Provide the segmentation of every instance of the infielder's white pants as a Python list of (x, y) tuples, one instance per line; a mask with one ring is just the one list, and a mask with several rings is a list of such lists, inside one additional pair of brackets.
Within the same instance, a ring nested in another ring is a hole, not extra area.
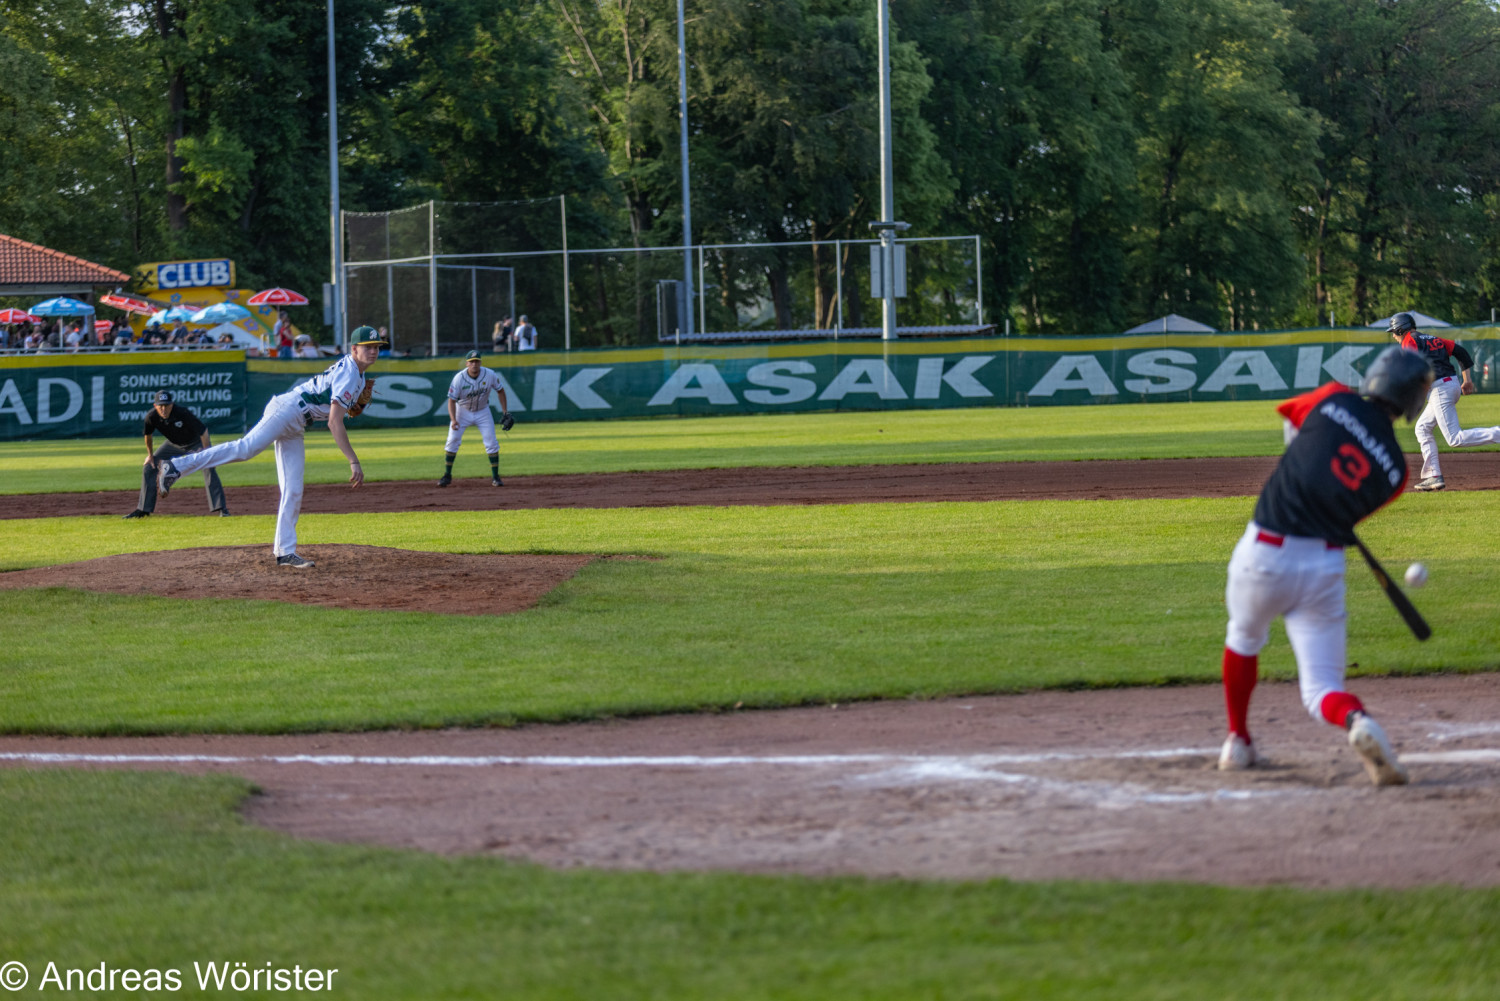
[(457, 453), (465, 432), (471, 426), (479, 428), (487, 454), (494, 455), (498, 453), (499, 446), (493, 413), (489, 406), (485, 406), (481, 411), (471, 411), (461, 407), (457, 408), (458, 427), (454, 429), (451, 424), (444, 451), (451, 453)]
[[(1321, 702), (1327, 694), (1344, 691), (1346, 665), (1345, 554), (1343, 548), (1329, 548), (1324, 539), (1272, 535), (1252, 521), (1236, 546), (1228, 568), (1226, 596), (1229, 618), (1225, 646), (1243, 656), (1256, 656), (1268, 641), (1271, 620), (1281, 615), (1297, 663), (1301, 698), (1309, 714), (1321, 721)], [(1264, 540), (1280, 538), (1280, 546)]]
[(273, 553), (278, 557), (296, 552), (296, 528), (304, 491), (305, 448), (304, 443), (305, 419), (294, 398), (278, 395), (268, 403), (260, 421), (241, 438), (172, 460), (174, 467), (183, 475), (207, 468), (250, 459), (274, 444), (280, 495)]
[(1423, 456), (1422, 478), (1442, 475), (1434, 428), (1439, 428), (1449, 447), (1468, 447), (1500, 443), (1500, 426), (1465, 430), (1461, 427), (1456, 409), (1457, 403), (1462, 394), (1461, 377), (1451, 376), (1434, 381), (1425, 407), (1413, 427)]

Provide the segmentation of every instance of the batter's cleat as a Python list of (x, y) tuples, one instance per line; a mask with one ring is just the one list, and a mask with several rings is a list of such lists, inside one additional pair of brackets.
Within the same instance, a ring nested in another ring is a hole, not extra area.
[(180, 479), (181, 475), (170, 460), (163, 460), (160, 464), (158, 475), (158, 494), (163, 497), (167, 496), (171, 487)]
[(123, 515), (123, 520), (128, 520), (149, 517), (149, 513), (138, 509), (136, 509), (124, 516)]
[(1440, 475), (1433, 476), (1424, 478), (1411, 488), (1415, 491), (1426, 492), (1443, 490), (1445, 486), (1444, 478)]
[(1226, 739), (1220, 753), (1217, 769), (1224, 771), (1244, 770), (1255, 766), (1259, 759), (1252, 742), (1238, 734), (1231, 733)]
[(230, 512), (226, 509), (221, 509), (215, 513), (220, 517), (230, 517)]
[(450, 485), (452, 481), (451, 475), (444, 474), (436, 484), (439, 487), (446, 487)]
[(294, 553), (276, 557), (276, 564), (279, 566), (287, 566), (299, 569), (305, 569), (315, 567), (314, 561), (303, 558)]
[(499, 487), (503, 486), (503, 480), (497, 475), (493, 475), (491, 481), (491, 485), (494, 487)]
[(1388, 738), (1380, 725), (1364, 712), (1350, 713), (1348, 736), (1349, 743), (1360, 756), (1371, 781), (1377, 786), (1404, 785), (1410, 780), (1406, 769), (1400, 764)]

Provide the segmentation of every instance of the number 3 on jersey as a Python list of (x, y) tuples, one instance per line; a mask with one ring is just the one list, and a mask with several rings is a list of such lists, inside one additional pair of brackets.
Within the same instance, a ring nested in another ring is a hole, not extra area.
[(1338, 480), (1351, 490), (1358, 490), (1371, 471), (1370, 461), (1363, 451), (1355, 444), (1347, 442), (1339, 446), (1337, 453), (1330, 463), (1332, 472)]

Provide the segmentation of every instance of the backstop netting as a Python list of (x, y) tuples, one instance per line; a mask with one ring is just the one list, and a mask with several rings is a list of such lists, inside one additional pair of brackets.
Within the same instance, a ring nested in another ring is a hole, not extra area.
[[(497, 322), (525, 315), (536, 328), (541, 350), (655, 343), (880, 336), (880, 301), (872, 296), (872, 240), (727, 244), (658, 248), (568, 247), (564, 200), (555, 198), (502, 203), (433, 202), (387, 213), (344, 213), (346, 237), (345, 281), (348, 324), (385, 326), (397, 353), (448, 354), (489, 347)], [(975, 236), (901, 239), (905, 284), (897, 303), (899, 335), (957, 335), (985, 330), (979, 241)]]

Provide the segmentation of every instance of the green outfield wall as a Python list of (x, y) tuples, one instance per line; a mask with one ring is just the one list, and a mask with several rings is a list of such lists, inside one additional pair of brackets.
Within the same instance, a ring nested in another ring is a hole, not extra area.
[(168, 389), (215, 433), (239, 433), (246, 425), (248, 378), (242, 351), (162, 352), (16, 355), (0, 357), (0, 440), (52, 438), (138, 436), (157, 390)]
[[(1311, 330), (1264, 334), (1122, 335), (1098, 337), (822, 342), (744, 346), (631, 348), (486, 356), (485, 363), (503, 378), (510, 410), (530, 420), (560, 421), (659, 416), (1000, 406), (1035, 406), (1202, 400), (1280, 399), (1331, 380), (1358, 382), (1365, 366), (1389, 341), (1384, 332)], [(327, 361), (244, 360), (238, 353), (97, 355), (74, 365), (58, 365), (58, 355), (0, 358), (0, 438), (135, 434), (154, 386), (173, 388), (191, 409), (205, 408), (214, 431), (235, 431), (257, 418), (270, 398), (327, 367)], [(359, 422), (378, 426), (430, 426), (446, 422), (446, 389), (463, 362), (455, 358), (380, 360), (372, 370), (377, 379), (376, 398)], [(1500, 326), (1451, 331), (1476, 356), (1476, 376), (1483, 389), (1496, 390)]]

